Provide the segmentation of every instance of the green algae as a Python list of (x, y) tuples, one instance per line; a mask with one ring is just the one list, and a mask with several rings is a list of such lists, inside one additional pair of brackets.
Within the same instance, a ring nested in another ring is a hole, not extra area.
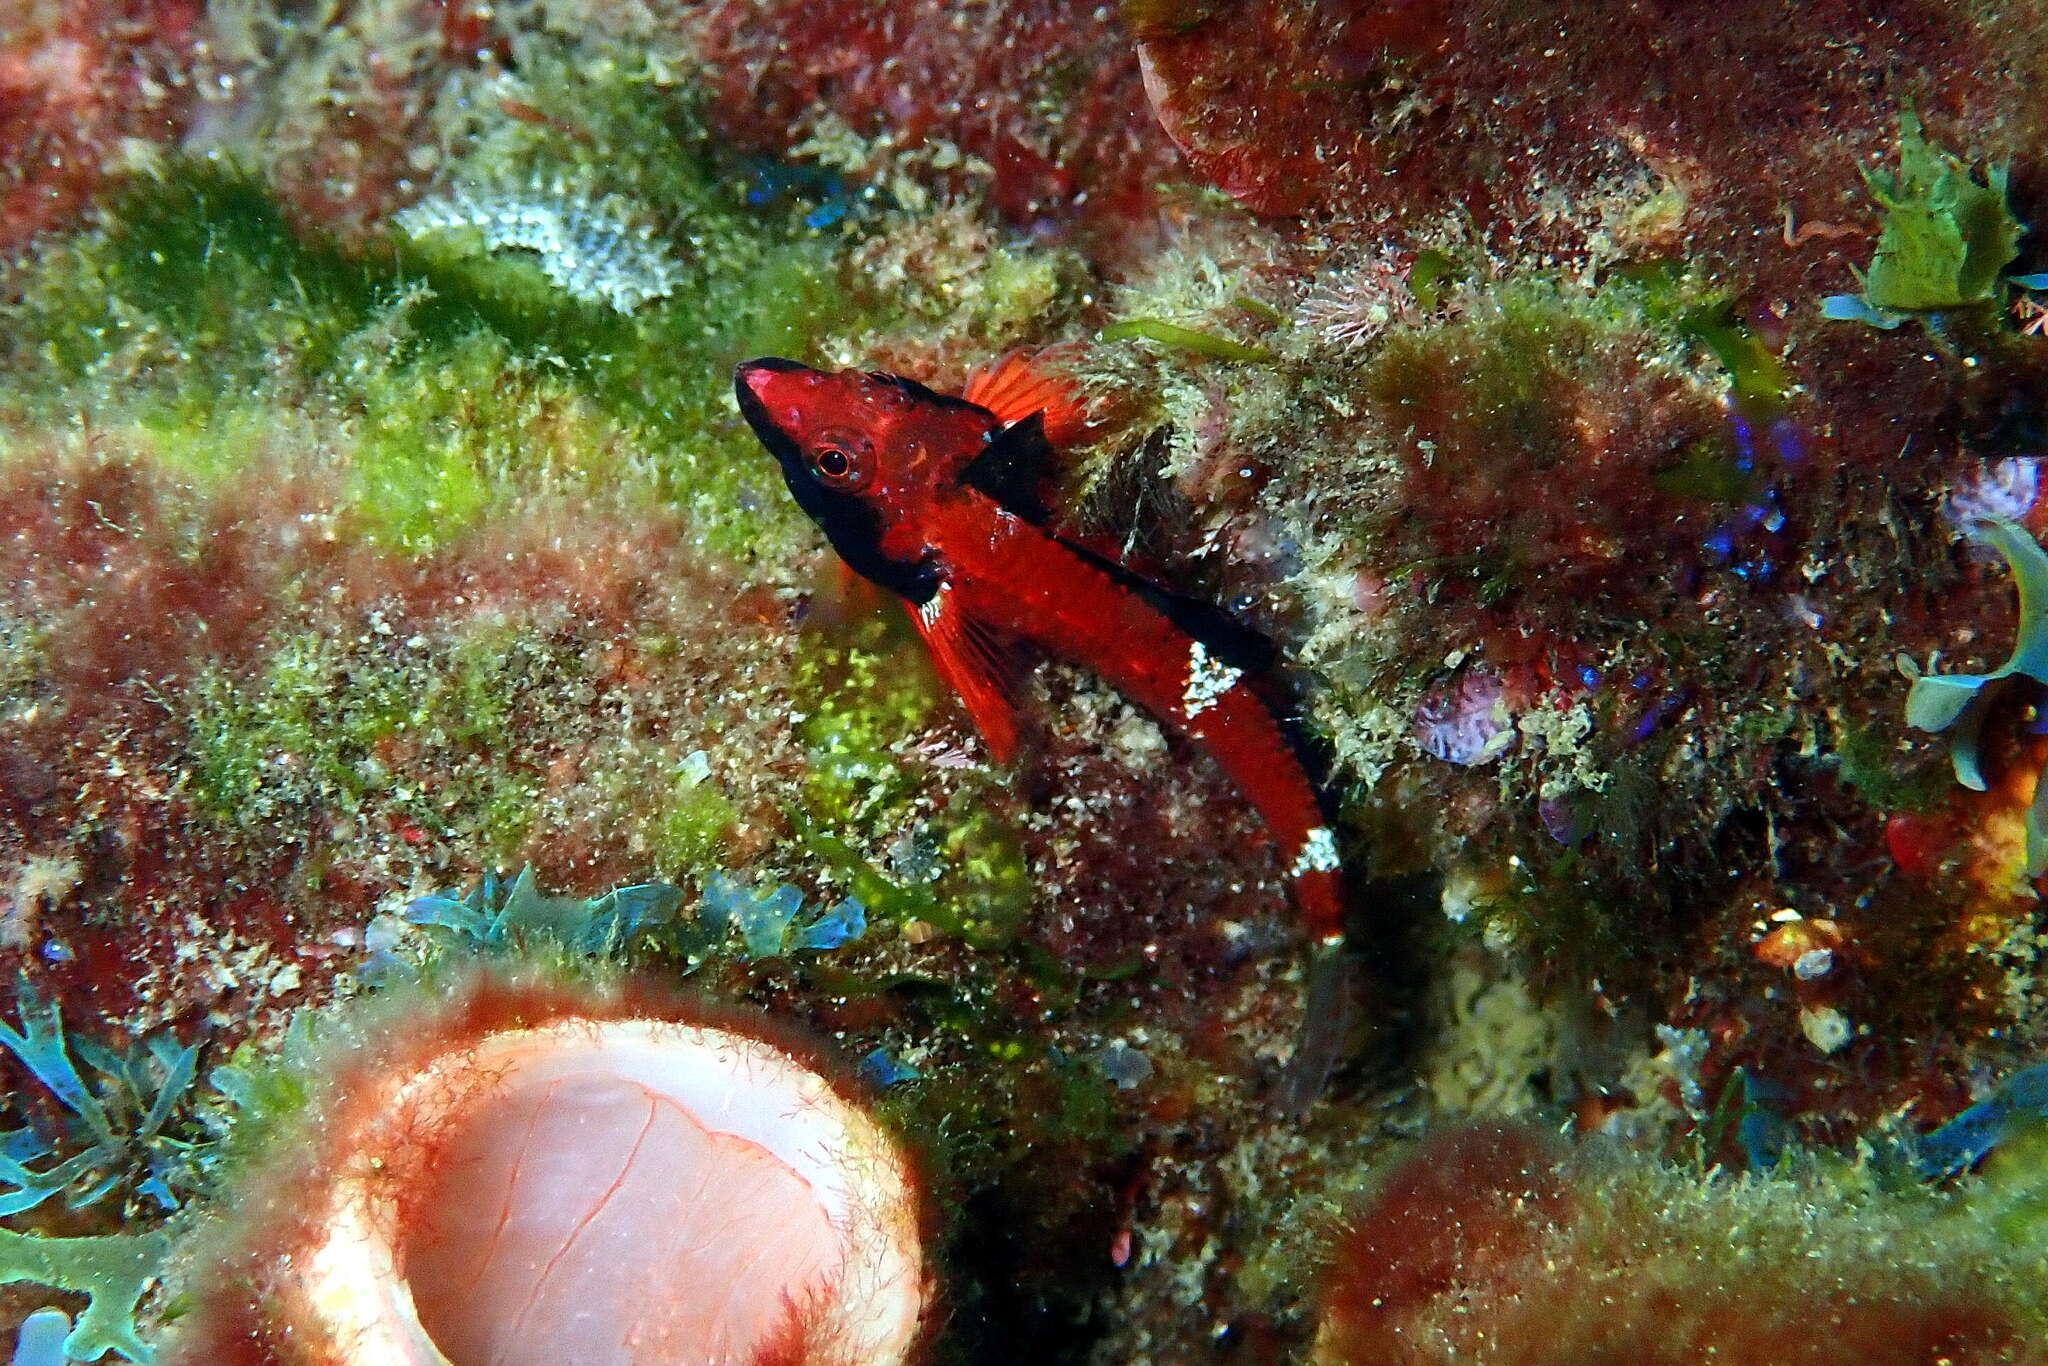
[(1899, 751), (1895, 729), (1844, 723), (1834, 745), (1838, 777), (1874, 809), (1886, 812), (1924, 812), (1935, 808), (1944, 794), (1946, 782), (1939, 770), (1926, 764), (1913, 764)]
[[(140, 387), (151, 406), (194, 415), (225, 395), (261, 383), (285, 357), (300, 374), (315, 374), (332, 359), (344, 336), (362, 325), (395, 285), (390, 271), (345, 257), (333, 245), (294, 232), (271, 197), (252, 177), (222, 162), (180, 159), (130, 184), (109, 205), (106, 226), (60, 245), (26, 276), (25, 298), (8, 311), (12, 349), (68, 394), (61, 382), (97, 379)], [(17, 372), (10, 387), (25, 390), (33, 372)]]
[(2006, 1247), (2048, 1249), (2048, 1121), (2037, 1114), (2011, 1126), (1997, 1148), (1985, 1161), (1979, 1179), (1965, 1190), (1967, 1217), (1985, 1224)]
[[(251, 464), (341, 465), (349, 484), (350, 529), (410, 551), (430, 549), (512, 507), (543, 477), (574, 472), (588, 486), (643, 505), (680, 503), (709, 550), (743, 555), (789, 540), (798, 520), (770, 490), (772, 472), (729, 419), (729, 367), (740, 355), (802, 350), (819, 331), (864, 320), (838, 282), (838, 247), (799, 235), (787, 218), (746, 211), (732, 169), (715, 161), (685, 94), (618, 76), (540, 72), (531, 96), (555, 121), (504, 120), (511, 128), (480, 142), (454, 173), (461, 183), (530, 182), (546, 197), (569, 168), (589, 165), (588, 145), (564, 129), (601, 130), (626, 140), (607, 148), (603, 182), (678, 229), (689, 250), (674, 296), (626, 317), (563, 292), (526, 259), (466, 251), (460, 242), (373, 239), (347, 248), (295, 229), (255, 179), (222, 162), (171, 159), (115, 199), (104, 225), (25, 265), (24, 301), (9, 311), (13, 370), (0, 401), (54, 417), (83, 404), (102, 425), (129, 422), (159, 433), (191, 473), (230, 483)], [(304, 415), (308, 429), (283, 453), (275, 441), (279, 415)]]
[[(2001, 518), (1974, 524), (1967, 534), (1994, 547), (2007, 562), (2018, 590), (2018, 622), (2013, 653), (2003, 666), (1987, 674), (1926, 674), (1915, 679), (1907, 695), (1905, 717), (1910, 726), (1933, 733), (1951, 732), (1950, 753), (1956, 780), (1971, 791), (1985, 791), (1989, 785), (1982, 772), (1980, 748), (1982, 729), (1998, 699), (2017, 678), (2048, 686), (2048, 554), (2023, 527)], [(2030, 878), (2048, 870), (2048, 781), (2040, 782), (2026, 817), (2026, 868)]]
[(1640, 336), (1644, 324), (1633, 295), (1573, 294), (1542, 280), (1503, 282), (1476, 299), (1461, 316), (1438, 326), (1394, 329), (1362, 369), (1359, 392), (1392, 431), (1429, 423), (1416, 437), (1436, 440), (1448, 454), (1482, 462), (1490, 454), (1513, 452), (1517, 467), (1532, 474), (1568, 461), (1578, 448), (1562, 405), (1586, 380), (1604, 342)]
[(214, 819), (249, 830), (266, 828), (285, 808), (318, 802), (352, 815), (375, 801), (428, 830), (472, 838), (493, 857), (507, 857), (523, 839), (533, 806), (534, 783), (518, 760), (511, 698), (529, 671), (570, 679), (580, 666), (549, 643), (495, 628), (445, 645), (438, 651), (396, 643), (388, 650), (360, 642), (343, 644), (318, 631), (291, 635), (273, 645), (257, 677), (242, 683), (215, 671), (195, 681), (188, 723), (193, 751), (189, 788), (197, 809)]
[(1426, 311), (1434, 311), (1444, 303), (1451, 289), (1467, 275), (1466, 270), (1452, 255), (1440, 250), (1427, 248), (1417, 252), (1405, 278), (1405, 283), (1417, 303)]
[(902, 816), (916, 785), (894, 749), (906, 737), (922, 730), (933, 704), (933, 691), (920, 670), (902, 668), (902, 646), (892, 661), (869, 649), (825, 646), (809, 652), (798, 663), (792, 690), (805, 713), (797, 724), (810, 762), (804, 785), (804, 808), (829, 829), (862, 828), (873, 834)]
[(1273, 352), (1226, 337), (1154, 318), (1130, 318), (1103, 328), (1097, 335), (1098, 342), (1111, 342), (1132, 339), (1142, 339), (1206, 358), (1258, 364), (1273, 364), (1278, 358)]
[(1896, 328), (1907, 316), (1982, 306), (1996, 302), (2001, 294), (2000, 275), (2016, 256), (2025, 228), (2008, 207), (2006, 166), (1991, 166), (1980, 180), (1970, 165), (1925, 139), (1917, 112), (1909, 107), (1900, 113), (1897, 169), (1894, 173), (1863, 171), (1866, 184), (1882, 215), (1878, 244), (1867, 270), (1858, 274), (1864, 288), (1860, 296), (1833, 296), (1823, 301), (1822, 313), (1831, 319), (1862, 321), (1882, 329)]
[[(24, 301), (9, 310), (11, 373), (0, 402), (53, 418), (87, 405), (102, 425), (130, 422), (152, 433), (180, 471), (225, 484), (257, 464), (344, 471), (349, 533), (412, 552), (431, 550), (513, 508), (538, 485), (583, 487), (631, 505), (677, 505), (708, 552), (745, 559), (793, 544), (801, 521), (774, 488), (773, 469), (729, 416), (732, 362), (753, 354), (814, 354), (822, 339), (920, 327), (1005, 345), (1045, 319), (1072, 282), (1069, 256), (998, 242), (975, 254), (971, 276), (923, 290), (862, 288), (847, 263), (858, 237), (819, 237), (792, 208), (746, 204), (749, 175), (704, 134), (692, 93), (600, 64), (539, 63), (522, 75), (522, 100), (541, 117), (499, 119), (446, 171), (452, 194), (496, 194), (540, 214), (567, 211), (598, 196), (631, 204), (678, 260), (667, 294), (625, 313), (564, 290), (529, 253), (491, 252), (474, 232), (398, 232), (343, 246), (295, 226), (255, 178), (222, 161), (171, 158), (115, 198), (105, 223), (23, 265)], [(888, 230), (915, 237), (923, 221), (900, 214)], [(904, 280), (929, 280), (921, 261), (901, 268)]]
[[(921, 920), (979, 947), (996, 947), (1013, 940), (1037, 895), (1036, 881), (1024, 860), (1014, 823), (986, 800), (994, 778), (967, 782), (939, 812), (925, 811), (927, 778), (903, 762), (903, 744), (928, 726), (935, 696), (927, 671), (901, 667), (905, 645), (897, 643), (894, 657), (856, 646), (821, 646), (799, 660), (794, 693), (805, 714), (798, 728), (808, 757), (800, 810), (793, 815), (801, 840), (881, 918)], [(911, 831), (935, 846), (927, 881), (889, 875), (859, 851), (888, 846)]]
[(1875, 309), (1925, 313), (1987, 302), (1994, 297), (2000, 272), (2015, 257), (2024, 228), (2007, 207), (2005, 167), (1995, 165), (1980, 182), (1964, 162), (1925, 139), (1917, 113), (1908, 108), (1900, 115), (1898, 168), (1895, 174), (1865, 172), (1870, 194), (1884, 212), (1879, 242), (1864, 281), (1864, 298)]
[(144, 1366), (155, 1358), (137, 1331), (134, 1316), (138, 1302), (168, 1262), (172, 1241), (163, 1233), (66, 1238), (37, 1236), (0, 1229), (0, 1284), (24, 1281), (89, 1296), (89, 1303), (63, 1344), (68, 1359), (93, 1362), (110, 1350)]
[(696, 774), (688, 766), (679, 766), (670, 788), (660, 799), (657, 831), (651, 850), (656, 868), (694, 870), (715, 864), (722, 857), (732, 827), (740, 814), (736, 805), (716, 784)]

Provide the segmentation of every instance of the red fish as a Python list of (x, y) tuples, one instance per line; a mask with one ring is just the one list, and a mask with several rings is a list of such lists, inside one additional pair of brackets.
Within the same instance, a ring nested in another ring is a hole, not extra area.
[(1309, 931), (1320, 945), (1343, 939), (1338, 851), (1313, 787), (1286, 735), (1250, 682), (1270, 658), (1271, 646), (1213, 606), (1175, 596), (1052, 529), (1046, 503), (1054, 441), (1071, 438), (1082, 422), (1067, 388), (1013, 355), (976, 374), (958, 398), (897, 376), (853, 371), (826, 373), (775, 357), (739, 365), (734, 383), (741, 412), (779, 465), (790, 491), (851, 569), (901, 597), (942, 678), (959, 694), (995, 760), (1007, 761), (1017, 743), (1009, 661), (1018, 642), (1090, 668), (1166, 725), (1204, 748), (1252, 803), (1276, 842)]

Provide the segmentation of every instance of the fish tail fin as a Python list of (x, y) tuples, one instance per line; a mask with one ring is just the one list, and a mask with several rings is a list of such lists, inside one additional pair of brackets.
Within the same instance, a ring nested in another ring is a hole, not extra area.
[(1345, 1057), (1356, 1012), (1358, 965), (1340, 944), (1318, 943), (1310, 959), (1302, 1026), (1293, 1051), (1281, 1074), (1277, 1097), (1283, 1112), (1296, 1119), (1306, 1116)]

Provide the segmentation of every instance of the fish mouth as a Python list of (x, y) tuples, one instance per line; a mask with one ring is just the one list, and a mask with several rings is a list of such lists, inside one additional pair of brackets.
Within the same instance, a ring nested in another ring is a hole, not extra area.
[(815, 373), (800, 363), (777, 357), (762, 357), (739, 364), (734, 371), (734, 391), (740, 411), (758, 438), (770, 452), (785, 463), (800, 459), (800, 454), (790, 433), (775, 421), (769, 410), (770, 394), (777, 380), (789, 375)]

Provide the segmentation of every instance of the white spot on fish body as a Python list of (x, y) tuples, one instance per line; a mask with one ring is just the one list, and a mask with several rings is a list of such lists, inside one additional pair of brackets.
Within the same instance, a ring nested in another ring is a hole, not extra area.
[(931, 597), (916, 605), (921, 622), (929, 629), (936, 626), (944, 610), (946, 594), (951, 591), (948, 583), (942, 580)]
[(1317, 827), (1310, 830), (1305, 837), (1302, 847), (1288, 871), (1288, 877), (1299, 877), (1311, 872), (1336, 871), (1340, 865), (1333, 832), (1328, 827)]
[(1228, 666), (1212, 658), (1201, 641), (1195, 640), (1190, 645), (1187, 679), (1182, 700), (1183, 715), (1191, 720), (1212, 707), (1242, 678), (1242, 671)]

